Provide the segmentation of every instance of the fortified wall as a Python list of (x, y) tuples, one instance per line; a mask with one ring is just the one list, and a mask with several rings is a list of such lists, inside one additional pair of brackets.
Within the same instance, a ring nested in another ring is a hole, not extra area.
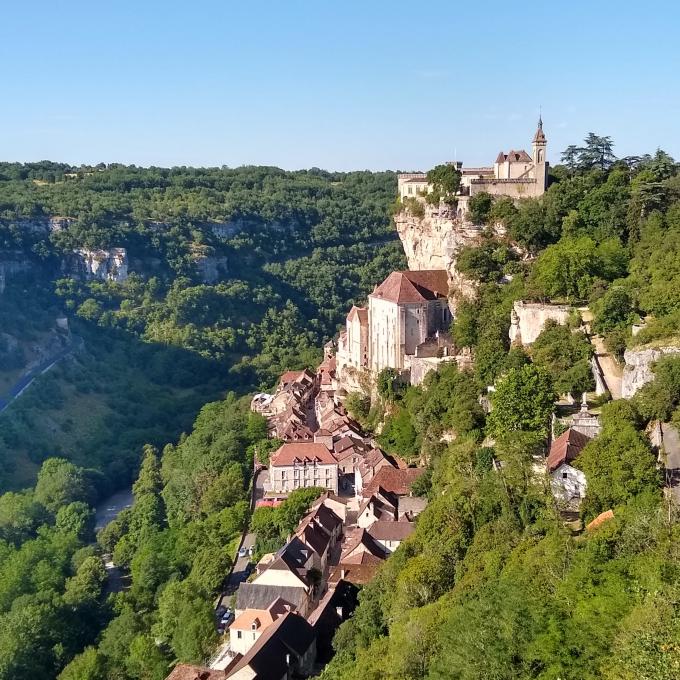
[(558, 305), (518, 301), (513, 304), (509, 334), (511, 343), (526, 346), (531, 345), (538, 337), (544, 328), (547, 321), (551, 320), (561, 325), (566, 324), (572, 311), (570, 305)]

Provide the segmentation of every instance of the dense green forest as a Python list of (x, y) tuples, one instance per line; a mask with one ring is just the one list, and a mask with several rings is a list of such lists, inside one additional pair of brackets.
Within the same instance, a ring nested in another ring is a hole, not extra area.
[[(390, 271), (406, 264), (387, 212), (397, 185), (394, 173), (285, 172), (274, 168), (171, 169), (106, 166), (82, 169), (47, 162), (35, 164), (0, 164), (0, 260), (29, 262), (31, 270), (8, 276), (0, 300), (0, 397), (19, 379), (38, 351), (73, 350), (0, 414), (0, 492), (0, 526), (0, 678), (57, 677), (85, 679), (165, 678), (174, 659), (204, 661), (216, 642), (211, 602), (230, 566), (238, 536), (248, 522), (247, 500), (255, 446), (267, 435), (263, 420), (249, 414), (247, 392), (272, 385), (282, 370), (317, 364), (322, 344), (334, 334), (348, 307)], [(73, 277), (69, 268), (73, 249), (126, 247), (131, 271), (126, 281), (119, 283)], [(133, 509), (123, 512), (93, 544), (93, 505), (112, 491), (133, 482)], [(131, 588), (123, 594), (111, 595), (99, 554), (110, 551), (116, 564), (131, 575)], [(205, 257), (222, 262), (219, 280), (206, 282), (199, 267)], [(273, 531), (284, 531), (304, 509), (293, 504)], [(49, 231), (47, 217), (66, 217), (61, 229)], [(66, 315), (70, 330), (55, 327), (56, 318)]]
[[(211, 606), (248, 519), (247, 502), (253, 456), (267, 433), (264, 421), (249, 412), (245, 390), (270, 385), (280, 369), (311, 364), (345, 312), (403, 258), (387, 218), (396, 183), (392, 174), (283, 173), (275, 169), (170, 170), (109, 167), (76, 169), (52, 164), (0, 166), (4, 245), (9, 250), (21, 248), (50, 275), (30, 296), (67, 311), (85, 348), (26, 394), (39, 414), (41, 388), (67, 400), (109, 356), (119, 356), (135, 379), (135, 400), (112, 421), (120, 429), (128, 416), (138, 431), (126, 444), (107, 443), (127, 469), (143, 456), (132, 505), (93, 542), (91, 504), (117, 468), (70, 448), (60, 433), (58, 450), (33, 453), (32, 464), (41, 466), (35, 488), (0, 497), (0, 678), (57, 677), (63, 680), (162, 680), (176, 660), (203, 663), (217, 642)], [(679, 328), (680, 178), (678, 165), (664, 153), (616, 160), (609, 139), (590, 135), (583, 146), (568, 149), (543, 198), (514, 203), (482, 196), (471, 205), (478, 223), (488, 225), (481, 243), (462, 252), (458, 267), (477, 284), (477, 299), (459, 302), (452, 332), (457, 346), (474, 349), (474, 370), (463, 372), (448, 364), (419, 387), (403, 387), (389, 371), (380, 375), (375, 403), (351, 394), (349, 408), (389, 451), (428, 464), (414, 491), (431, 499), (415, 530), (361, 593), (359, 608), (335, 635), (336, 657), (324, 671), (324, 680), (395, 680), (423, 678), (670, 680), (680, 674), (678, 598), (680, 583), (677, 518), (662, 496), (662, 482), (644, 429), (653, 417), (680, 421), (680, 359), (667, 358), (655, 365), (656, 379), (631, 399), (605, 403), (600, 411), (604, 431), (585, 448), (577, 463), (588, 476), (588, 497), (581, 510), (583, 523), (612, 508), (615, 517), (595, 530), (575, 533), (562, 522), (549, 489), (533, 472), (534, 455), (541, 455), (556, 394), (592, 388), (587, 366), (591, 351), (576, 315), (568, 327), (548, 326), (529, 352), (508, 344), (511, 305), (517, 299), (558, 300), (590, 306), (594, 328), (617, 355), (630, 345), (677, 342)], [(147, 264), (124, 284), (78, 283), (59, 272), (59, 259), (83, 243), (91, 247), (121, 246)], [(305, 498), (255, 516), (260, 550), (277, 545), (311, 498)], [(45, 214), (76, 216), (69, 229), (47, 235), (19, 229), (19, 216)], [(98, 555), (103, 550), (130, 574), (130, 589), (109, 596)], [(228, 257), (229, 275), (213, 285), (200, 282), (196, 253)], [(7, 413), (1, 430), (28, 439), (30, 416), (16, 413), (21, 399)], [(202, 408), (190, 434), (181, 422), (208, 392), (236, 391)], [(159, 389), (165, 393), (167, 421), (143, 417)], [(239, 231), (217, 238), (211, 221), (239, 221)], [(118, 383), (104, 370), (99, 401), (111, 399)], [(490, 415), (478, 399), (494, 383)], [(633, 338), (630, 324), (645, 319), (646, 327)]]
[[(610, 139), (590, 135), (583, 146), (565, 150), (564, 165), (553, 168), (552, 185), (542, 198), (515, 203), (482, 195), (470, 202), (477, 223), (489, 225), (482, 243), (462, 251), (457, 267), (478, 285), (476, 300), (461, 302), (452, 330), (457, 346), (475, 348), (475, 370), (462, 373), (449, 364), (420, 387), (404, 388), (383, 372), (378, 385), (384, 403), (379, 414), (358, 396), (349, 401), (355, 413), (369, 428), (387, 412), (381, 441), (387, 449), (428, 462), (428, 471), (414, 491), (429, 494), (429, 507), (418, 519), (416, 531), (385, 564), (377, 578), (363, 589), (354, 617), (342, 625), (335, 637), (336, 656), (323, 673), (324, 680), (484, 679), (535, 678), (547, 679), (670, 680), (680, 676), (680, 539), (677, 510), (661, 494), (662, 483), (645, 429), (655, 417), (680, 423), (680, 358), (666, 357), (654, 366), (655, 378), (630, 400), (616, 400), (601, 406), (602, 433), (588, 444), (574, 464), (586, 473), (589, 488), (580, 515), (584, 523), (611, 509), (615, 517), (596, 529), (573, 533), (573, 526), (564, 524), (546, 481), (534, 473), (535, 456), (542, 456), (557, 394), (593, 389), (588, 362), (592, 349), (579, 329), (578, 315), (568, 326), (548, 325), (528, 351), (508, 345), (511, 304), (518, 299), (550, 300), (590, 306), (593, 331), (603, 334), (610, 350), (619, 356), (628, 347), (677, 345), (679, 335), (678, 268), (680, 261), (680, 168), (666, 153), (616, 160)], [(485, 416), (476, 399), (492, 383), (491, 414)], [(630, 325), (645, 320), (645, 328), (633, 338)]]

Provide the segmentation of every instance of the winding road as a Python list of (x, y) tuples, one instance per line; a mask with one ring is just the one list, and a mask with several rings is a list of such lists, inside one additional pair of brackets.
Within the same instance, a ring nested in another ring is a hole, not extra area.
[(75, 350), (80, 348), (83, 344), (82, 339), (74, 336), (72, 343), (22, 375), (18, 381), (14, 384), (6, 394), (0, 396), (0, 413), (6, 410), (33, 382), (37, 378), (41, 375), (47, 372), (56, 364)]

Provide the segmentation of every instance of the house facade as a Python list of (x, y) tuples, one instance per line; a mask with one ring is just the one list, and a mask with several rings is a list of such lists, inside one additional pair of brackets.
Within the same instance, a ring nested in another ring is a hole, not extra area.
[(270, 458), (270, 480), (271, 488), (274, 493), (288, 493), (299, 488), (322, 487), (334, 493), (338, 492), (338, 465), (335, 456), (324, 444), (316, 442), (305, 442), (295, 441), (283, 444)]

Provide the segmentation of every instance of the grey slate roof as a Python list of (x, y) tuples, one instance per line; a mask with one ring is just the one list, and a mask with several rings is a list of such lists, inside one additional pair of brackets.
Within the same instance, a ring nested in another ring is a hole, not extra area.
[(304, 611), (307, 594), (304, 588), (300, 587), (269, 585), (245, 582), (239, 585), (236, 595), (236, 609), (240, 610), (251, 609), (266, 609), (279, 597), (299, 611)]

